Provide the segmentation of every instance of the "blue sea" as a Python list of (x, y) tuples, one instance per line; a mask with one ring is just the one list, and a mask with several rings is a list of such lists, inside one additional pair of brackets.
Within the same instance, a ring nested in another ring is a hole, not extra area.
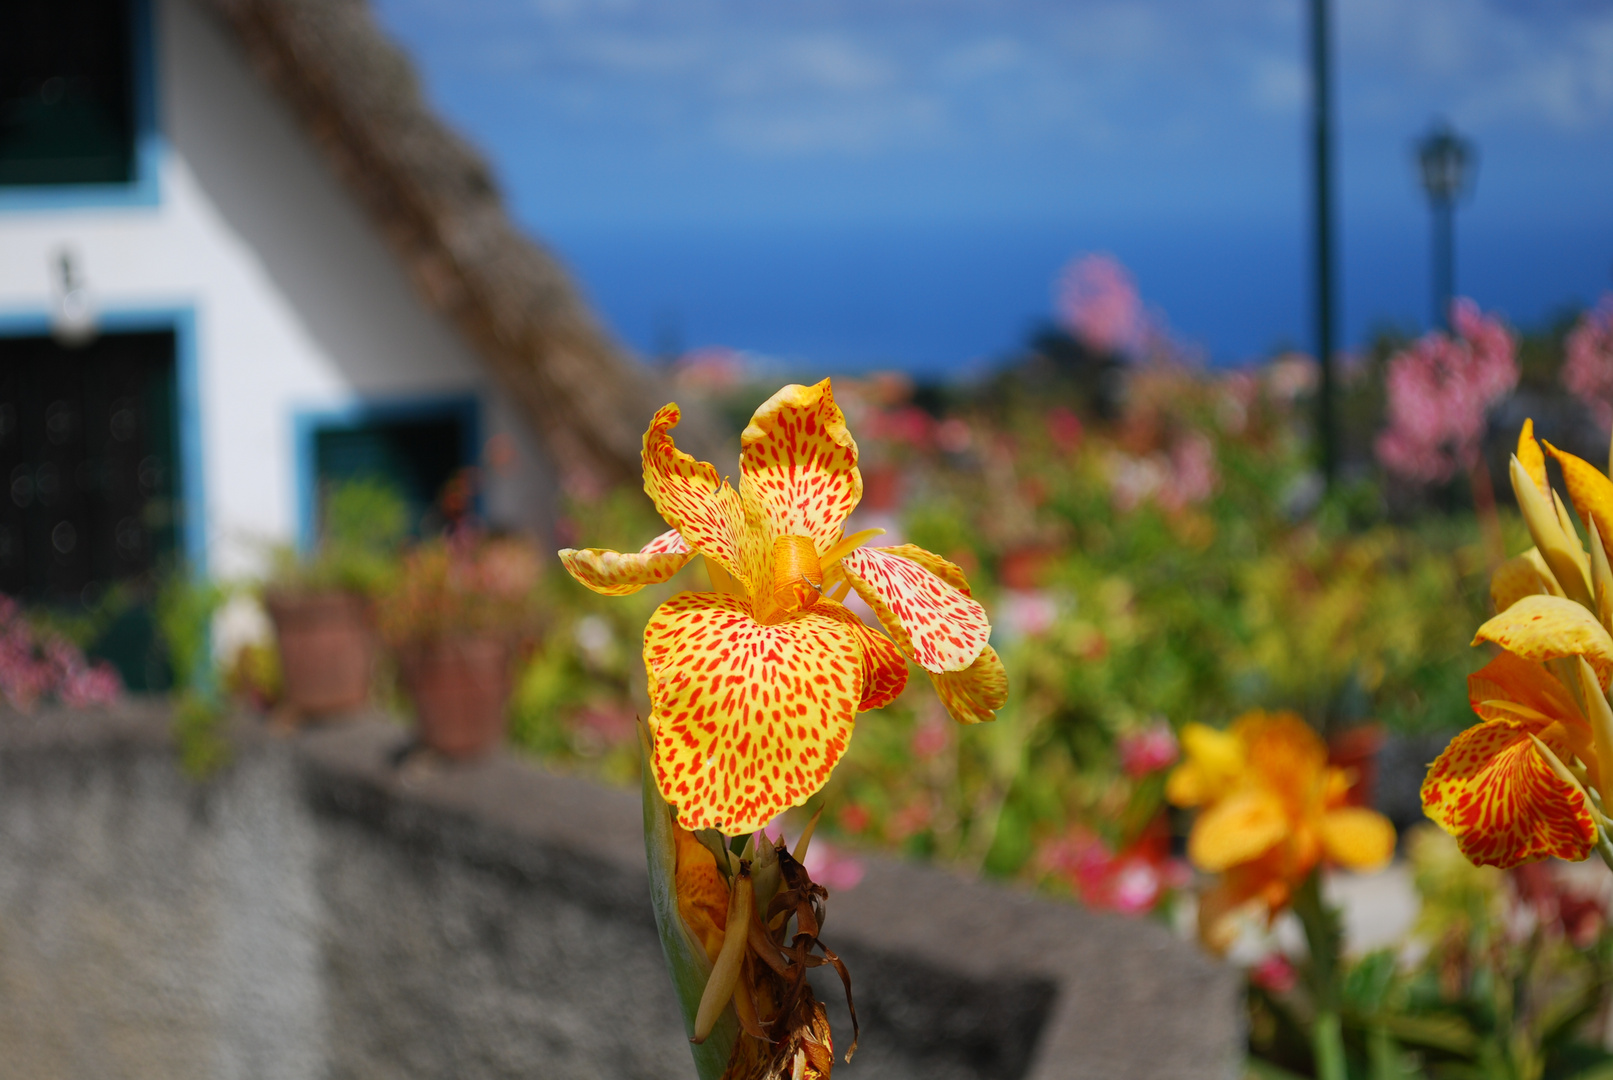
[[(1214, 364), (1237, 364), (1289, 347), (1309, 348), (1311, 333), (1309, 240), (1300, 222), (1289, 228), (1235, 224), (1141, 225), (916, 224), (542, 229), (545, 239), (566, 260), (615, 333), (646, 356), (660, 357), (703, 346), (728, 346), (825, 372), (895, 367), (921, 375), (968, 375), (1011, 355), (1049, 315), (1051, 284), (1062, 264), (1081, 251), (1110, 251), (1134, 272), (1145, 302), (1160, 312), (1178, 339), (1198, 346)], [(1565, 308), (1590, 302), (1613, 284), (1613, 227), (1512, 227), (1496, 224), (1459, 233), (1458, 290), (1524, 328), (1543, 324)], [(1413, 221), (1406, 227), (1346, 226), (1341, 239), (1341, 325), (1347, 347), (1359, 346), (1383, 325), (1419, 332), (1431, 321), (1427, 225)]]

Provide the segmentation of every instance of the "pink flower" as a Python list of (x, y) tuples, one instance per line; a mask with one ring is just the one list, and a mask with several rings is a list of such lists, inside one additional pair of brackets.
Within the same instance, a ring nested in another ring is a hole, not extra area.
[(1083, 426), (1078, 416), (1066, 406), (1058, 405), (1048, 410), (1047, 419), (1049, 435), (1059, 452), (1068, 455), (1080, 446), (1083, 436)]
[(1179, 748), (1175, 735), (1167, 722), (1161, 721), (1143, 731), (1122, 735), (1118, 741), (1118, 749), (1123, 771), (1132, 778), (1142, 778), (1172, 766), (1178, 760)]
[(1592, 407), (1603, 429), (1613, 426), (1613, 293), (1604, 294), (1597, 306), (1583, 314), (1565, 341), (1566, 360), (1562, 372), (1563, 383), (1575, 394)]
[(1283, 953), (1271, 953), (1249, 970), (1249, 980), (1252, 985), (1272, 993), (1283, 994), (1293, 989), (1297, 981), (1297, 972), (1292, 962)]
[(915, 728), (911, 740), (911, 748), (914, 756), (920, 760), (927, 760), (935, 757), (944, 752), (951, 744), (951, 733), (952, 723), (943, 712), (931, 712), (924, 717)]
[(1037, 863), (1043, 870), (1064, 876), (1078, 897), (1089, 907), (1117, 911), (1131, 916), (1151, 911), (1170, 889), (1182, 887), (1189, 880), (1185, 864), (1168, 856), (1164, 846), (1151, 834), (1119, 853), (1112, 852), (1103, 840), (1084, 826), (1075, 826), (1063, 837), (1043, 844), (1037, 855)]
[(862, 861), (839, 850), (824, 840), (814, 839), (806, 854), (804, 865), (813, 881), (832, 891), (850, 890), (858, 885), (865, 875), (865, 868)]
[(16, 709), (28, 711), (42, 698), (53, 694), (66, 706), (78, 708), (113, 703), (122, 695), (123, 687), (116, 670), (104, 661), (91, 664), (77, 647), (65, 639), (57, 637), (40, 640), (22, 613), (20, 605), (11, 597), (0, 595), (0, 693)]
[(1090, 350), (1103, 355), (1136, 351), (1146, 334), (1146, 323), (1143, 308), (1133, 277), (1119, 261), (1108, 253), (1079, 255), (1064, 267), (1055, 286), (1055, 316), (1061, 326)]
[(1512, 337), (1497, 319), (1484, 315), (1472, 301), (1463, 299), (1453, 302), (1452, 315), (1455, 337), (1434, 331), (1391, 358), (1386, 382), (1389, 424), (1376, 440), (1376, 454), (1386, 469), (1400, 477), (1420, 483), (1441, 483), (1477, 463), (1489, 409), (1514, 388), (1519, 376)]

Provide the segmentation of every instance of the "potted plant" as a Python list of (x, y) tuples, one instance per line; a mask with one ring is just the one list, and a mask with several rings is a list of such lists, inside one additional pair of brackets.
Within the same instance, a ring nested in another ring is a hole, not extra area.
[(274, 572), (265, 590), (264, 603), (275, 629), (282, 679), (282, 705), (290, 720), (357, 712), (369, 701), (377, 651), (372, 599), (386, 587), (396, 565), (396, 553), (407, 530), (407, 510), (400, 495), (380, 481), (360, 480), (333, 485), (324, 499), (324, 528), (313, 553), (303, 558), (288, 550), (277, 554)]
[(511, 537), (492, 537), (471, 528), (461, 528), (447, 537), (422, 544), (406, 555), (393, 587), (383, 596), (379, 611), (381, 632), (397, 659), (400, 682), (414, 705), (421, 744), (446, 757), (470, 757), (488, 751), (503, 740), (515, 657), (536, 633), (536, 592), (540, 562), (532, 545)]

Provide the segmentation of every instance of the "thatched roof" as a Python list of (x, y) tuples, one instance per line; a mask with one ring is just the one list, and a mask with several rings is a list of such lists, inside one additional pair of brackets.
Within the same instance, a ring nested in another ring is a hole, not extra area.
[(410, 62), (377, 25), (365, 0), (195, 0), (222, 19), (268, 86), (284, 101), (399, 258), (422, 301), (458, 327), (524, 412), (562, 473), (606, 481), (637, 477), (641, 434), (651, 413), (665, 401), (656, 378), (612, 341), (582, 300), (562, 265), (509, 219), (487, 163), (427, 106)]

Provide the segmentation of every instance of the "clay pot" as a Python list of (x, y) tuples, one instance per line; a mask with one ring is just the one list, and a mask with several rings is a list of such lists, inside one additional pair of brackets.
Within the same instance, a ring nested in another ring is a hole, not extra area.
[(447, 638), (419, 643), (400, 651), (400, 677), (415, 706), (421, 744), (445, 756), (462, 758), (483, 754), (502, 743), (506, 727), (506, 710), (512, 687), (511, 672), (512, 648), (503, 638)]
[(1344, 729), (1328, 738), (1328, 760), (1331, 765), (1348, 770), (1353, 774), (1345, 799), (1346, 805), (1373, 808), (1376, 792), (1378, 754), (1386, 739), (1385, 729), (1378, 723), (1368, 723)]
[(342, 592), (321, 593), (271, 593), (265, 601), (275, 628), (281, 663), (285, 705), (299, 717), (316, 717), (356, 712), (368, 703), (375, 665), (377, 646), (369, 602), (357, 594)]

